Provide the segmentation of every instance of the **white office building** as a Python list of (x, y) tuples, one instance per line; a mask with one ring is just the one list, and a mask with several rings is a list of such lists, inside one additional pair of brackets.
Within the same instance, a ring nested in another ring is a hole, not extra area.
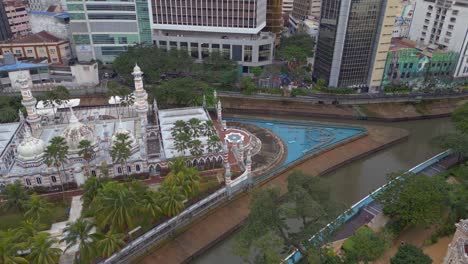
[(417, 0), (415, 4), (414, 15), (410, 29), (409, 38), (422, 44), (427, 45), (435, 44), (439, 48), (451, 51), (458, 52), (460, 56), (456, 69), (454, 73), (454, 77), (468, 77), (468, 60), (467, 62), (468, 52), (467, 46), (468, 38), (468, 0)]
[(152, 0), (151, 5), (152, 15), (150, 16), (153, 42), (157, 47), (168, 49), (176, 48), (187, 51), (191, 56), (200, 61), (215, 52), (236, 61), (243, 66), (243, 71), (247, 72), (250, 67), (272, 64), (275, 35), (268, 32), (260, 32), (266, 25), (267, 0), (232, 0), (228, 1), (218, 0), (180, 0), (176, 1)]

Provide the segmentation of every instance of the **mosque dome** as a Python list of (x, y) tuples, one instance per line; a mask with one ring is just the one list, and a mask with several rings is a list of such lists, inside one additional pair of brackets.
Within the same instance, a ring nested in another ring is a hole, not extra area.
[(133, 70), (135, 72), (141, 72), (141, 69), (140, 68), (136, 63)]
[(133, 134), (131, 131), (124, 128), (122, 122), (119, 122), (119, 126), (118, 128), (115, 132), (112, 137), (112, 143), (115, 143), (117, 140), (117, 134), (123, 134), (127, 135), (129, 139), (128, 140), (127, 142), (133, 145), (134, 143), (135, 145), (135, 139)]
[(44, 141), (40, 139), (34, 138), (31, 134), (28, 127), (27, 129), (26, 127), (25, 135), (24, 139), (21, 142), (17, 147), (18, 158), (25, 160), (27, 160), (34, 159), (43, 155), (46, 147), (46, 145)]
[(68, 125), (63, 132), (63, 136), (67, 144), (72, 151), (78, 149), (79, 142), (83, 140), (89, 140), (93, 145), (95, 141), (94, 138), (94, 132), (92, 128), (80, 122), (74, 114), (72, 109), (71, 114), (70, 120)]

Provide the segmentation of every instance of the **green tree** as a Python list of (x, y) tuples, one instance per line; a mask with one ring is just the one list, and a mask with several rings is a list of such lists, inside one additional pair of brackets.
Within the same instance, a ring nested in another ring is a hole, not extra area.
[(107, 258), (111, 256), (114, 252), (119, 251), (120, 251), (123, 246), (125, 245), (125, 240), (124, 242), (125, 235), (121, 233), (117, 233), (113, 230), (109, 230), (107, 233), (103, 234), (98, 234), (96, 235), (97, 241), (96, 246), (97, 244), (97, 248), (100, 253), (101, 257)]
[(100, 168), (99, 166), (100, 174), (101, 175), (105, 176), (103, 177), (105, 178), (109, 177), (109, 171), (108, 166), (106, 161), (102, 161)]
[(310, 35), (306, 34), (296, 34), (289, 37), (282, 39), (280, 47), (276, 53), (277, 58), (287, 61), (289, 66), (293, 66), (294, 63), (300, 65), (306, 62), (307, 57), (313, 57), (314, 53), (314, 49), (315, 41)]
[(1, 107), (0, 110), (2, 114), (1, 116), (0, 114), (0, 123), (7, 123), (14, 122), (18, 120), (18, 111), (12, 107), (8, 106), (4, 106), (6, 107)]
[(196, 139), (189, 141), (190, 153), (191, 155), (195, 157), (199, 157), (203, 154), (204, 148), (201, 141), (197, 139)]
[(283, 244), (283, 242), (275, 233), (269, 232), (263, 235), (262, 235), (251, 243), (247, 240), (241, 238), (237, 240), (233, 247), (233, 253), (241, 257), (244, 263), (259, 264), (263, 263), (267, 264), (272, 263), (281, 263), (282, 261), (277, 251)]
[(404, 244), (406, 245), (403, 245), (398, 248), (398, 252), (390, 259), (390, 263), (393, 264), (430, 264), (432, 263), (432, 259), (427, 255), (419, 248), (413, 245), (409, 244)]
[(121, 165), (122, 169), (122, 171), (126, 176), (126, 168), (125, 164), (126, 164), (128, 159), (131, 155), (131, 151), (129, 145), (129, 136), (125, 134), (121, 133), (117, 133), (119, 134), (116, 134), (116, 140), (113, 145), (110, 151), (110, 154), (112, 158), (113, 163), (117, 163)]
[(439, 222), (442, 217), (443, 211), (447, 201), (448, 185), (441, 177), (428, 177), (420, 175), (407, 174), (399, 172), (388, 175), (392, 182), (382, 192), (375, 197), (377, 201), (383, 205), (383, 212), (387, 215), (403, 223), (403, 225), (418, 226), (427, 226)]
[(220, 144), (220, 139), (217, 135), (213, 135), (209, 137), (207, 141), (207, 148), (208, 152), (212, 153), (216, 153), (221, 151), (222, 149), (221, 142)]
[(36, 194), (32, 194), (29, 200), (25, 202), (24, 206), (25, 210), (24, 216), (28, 219), (31, 220), (40, 220), (43, 216), (49, 212), (52, 205), (51, 203), (45, 200), (38, 195)]
[(61, 167), (64, 171), (64, 164), (67, 160), (68, 152), (69, 147), (67, 145), (64, 138), (59, 136), (55, 136), (57, 137), (52, 138), (49, 145), (46, 147), (44, 159), (48, 167), (56, 167), (57, 171), (60, 181), (62, 188), (62, 197), (64, 202), (65, 200), (64, 177), (63, 178), (60, 169)]
[(120, 101), (115, 105), (116, 107), (117, 112), (119, 116), (122, 115), (121, 108), (124, 107), (128, 107), (134, 104), (135, 99), (131, 89), (128, 88), (124, 86), (120, 86), (117, 82), (113, 81), (110, 81), (107, 86), (108, 91), (108, 95), (115, 98), (118, 97)]
[(91, 141), (87, 140), (81, 140), (79, 143), (78, 148), (79, 150), (78, 155), (83, 158), (86, 162), (86, 172), (87, 176), (90, 176), (90, 162), (93, 158), (95, 154), (94, 148), (93, 147)]
[(61, 240), (67, 244), (65, 251), (76, 245), (79, 245), (78, 255), (76, 255), (76, 261), (79, 263), (89, 263), (97, 254), (94, 243), (95, 243), (95, 237), (91, 234), (93, 227), (92, 222), (81, 217), (72, 223), (68, 223), (63, 232), (67, 235)]
[(46, 225), (40, 223), (40, 221), (36, 220), (24, 220), (26, 221), (22, 221), (19, 228), (15, 230), (18, 236), (19, 240), (24, 241), (29, 241), (26, 243), (29, 243), (32, 238), (40, 231), (38, 230), (44, 230), (46, 227)]
[(96, 216), (96, 224), (102, 229), (108, 227), (119, 232), (123, 232), (131, 230), (135, 227), (135, 223), (140, 220), (141, 203), (137, 200), (137, 196), (133, 190), (124, 184), (111, 181), (106, 183), (95, 199), (95, 211), (99, 212)]
[(10, 229), (5, 231), (0, 231), (0, 263), (7, 264), (29, 264), (28, 260), (23, 257), (17, 255), (17, 251), (24, 249), (24, 245), (18, 242), (18, 238), (15, 230)]
[(461, 133), (465, 135), (468, 135), (468, 103), (466, 103), (456, 109), (455, 110), (452, 114), (452, 120), (455, 125), (456, 129)]
[(62, 253), (61, 249), (54, 247), (58, 240), (51, 238), (48, 233), (44, 232), (39, 232), (32, 240), (31, 247), (31, 251), (27, 257), (32, 264), (54, 264), (59, 262), (60, 257)]
[(83, 206), (86, 208), (90, 206), (94, 201), (99, 192), (103, 187), (105, 183), (107, 180), (93, 176), (91, 176), (86, 180), (84, 185), (83, 187), (84, 191), (83, 195), (81, 199), (83, 200)]
[[(342, 206), (333, 201), (330, 195), (328, 184), (318, 177), (313, 177), (302, 173), (298, 171), (295, 171), (288, 176), (288, 193), (284, 196), (280, 196), (280, 192), (279, 188), (275, 187), (257, 190), (253, 193), (250, 205), (250, 213), (245, 226), (235, 241), (235, 246), (238, 252), (249, 252), (258, 250), (253, 246), (255, 241), (265, 234), (269, 232), (276, 235), (282, 242), (285, 249), (288, 250), (295, 248), (299, 250), (304, 256), (308, 257), (308, 250), (304, 247), (310, 236), (318, 231), (337, 216), (341, 210)], [(299, 228), (294, 232), (290, 230), (286, 220), (293, 220), (300, 223)], [(324, 232), (321, 243), (325, 243), (329, 236)], [(321, 251), (321, 245), (317, 245), (316, 250)], [(274, 249), (278, 252), (278, 247)]]
[(251, 69), (251, 73), (254, 74), (255, 77), (259, 77), (262, 73), (262, 71), (263, 71), (261, 67), (252, 67)]
[(190, 135), (192, 138), (196, 138), (200, 136), (202, 131), (202, 125), (200, 120), (196, 118), (191, 118), (188, 122), (187, 124), (190, 128)]
[(182, 192), (187, 199), (194, 196), (198, 190), (199, 186), (199, 173), (197, 169), (193, 167), (188, 167), (184, 160), (181, 158), (177, 158), (174, 163), (170, 166), (171, 172), (167, 177), (164, 184), (170, 185), (174, 185), (182, 188)]
[(184, 202), (186, 198), (183, 191), (182, 187), (172, 184), (164, 183), (164, 181), (158, 193), (162, 211), (164, 215), (171, 217), (176, 215), (180, 213), (185, 207)]
[(343, 249), (345, 250), (348, 260), (362, 261), (366, 263), (377, 259), (383, 255), (385, 251), (389, 246), (389, 241), (386, 241), (380, 236), (367, 227), (362, 227), (357, 230), (355, 234), (348, 238), (343, 245)]
[(11, 184), (7, 184), (5, 188), (3, 189), (2, 194), (4, 198), (4, 200), (1, 206), (6, 210), (17, 210), (19, 211), (23, 209), (23, 206), (25, 202), (29, 200), (29, 196), (27, 191), (24, 187), (19, 180), (18, 180)]

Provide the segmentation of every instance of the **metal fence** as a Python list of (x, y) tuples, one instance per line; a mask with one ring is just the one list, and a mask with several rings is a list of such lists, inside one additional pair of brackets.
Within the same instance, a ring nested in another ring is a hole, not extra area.
[[(373, 202), (376, 195), (380, 193), (388, 186), (394, 181), (399, 179), (400, 175), (399, 177), (391, 181), (380, 187), (367, 196), (362, 199), (356, 203), (330, 223), (315, 234), (308, 240), (311, 244), (312, 243), (316, 242), (327, 235), (332, 233), (339, 227), (344, 223), (350, 219), (359, 212), (359, 210), (363, 208)], [(431, 166), (437, 163), (451, 154), (451, 150), (447, 150), (423, 162), (412, 168), (407, 172), (412, 173), (418, 173)], [(298, 263), (303, 257), (301, 253), (297, 249), (289, 255), (284, 259), (283, 263), (292, 264)]]
[(360, 94), (346, 95), (324, 94), (316, 94), (305, 96), (289, 97), (285, 97), (281, 95), (273, 94), (261, 94), (245, 95), (239, 92), (223, 91), (218, 92), (218, 95), (222, 97), (227, 97), (251, 99), (259, 99), (281, 101), (294, 101), (310, 103), (337, 104), (366, 104), (379, 103), (402, 102), (418, 102), (422, 100), (447, 99), (452, 98), (459, 98), (468, 96), (468, 90), (457, 91), (449, 90), (447, 91), (443, 91), (436, 93), (422, 93), (398, 94)]
[[(246, 171), (240, 176), (235, 179), (227, 186), (221, 189), (186, 209), (180, 214), (153, 228), (135, 240), (130, 243), (119, 252), (113, 255), (100, 263), (104, 264), (128, 263), (152, 247), (157, 243), (169, 237), (182, 228), (186, 226), (191, 222), (208, 211), (215, 208), (224, 202), (236, 195), (249, 189), (252, 184), (258, 184), (266, 181), (317, 154), (334, 148), (339, 144), (343, 144), (358, 139), (366, 134), (367, 130), (363, 128), (350, 126), (338, 126), (345, 127), (361, 130), (361, 133), (328, 146), (321, 146), (307, 153), (303, 156), (290, 163), (282, 165), (271, 171), (253, 179), (248, 175)], [(283, 123), (294, 124), (305, 124), (302, 122), (285, 122)], [(246, 119), (237, 119), (227, 118), (231, 120), (241, 121)], [(328, 127), (333, 125), (327, 125)]]
[(244, 191), (248, 188), (248, 176), (245, 171), (242, 175), (237, 178), (228, 186), (226, 186), (198, 202), (187, 208), (178, 215), (153, 228), (141, 236), (131, 242), (119, 252), (116, 253), (107, 259), (101, 262), (102, 264), (127, 263), (136, 258), (159, 242), (175, 234), (176, 231), (186, 226), (198, 217), (215, 208), (223, 202), (228, 200), (233, 196)]

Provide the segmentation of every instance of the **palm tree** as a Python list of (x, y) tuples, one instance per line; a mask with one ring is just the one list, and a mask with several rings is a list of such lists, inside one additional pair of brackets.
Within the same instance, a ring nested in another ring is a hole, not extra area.
[(43, 99), (44, 106), (49, 107), (51, 107), (53, 111), (54, 115), (54, 119), (56, 118), (55, 103), (58, 98), (57, 99), (57, 94), (52, 90), (48, 91), (47, 90), (44, 94), (44, 101)]
[(171, 172), (166, 179), (164, 183), (171, 185), (175, 185), (181, 187), (184, 195), (188, 198), (193, 196), (198, 190), (199, 186), (199, 172), (196, 168), (187, 166), (186, 161), (182, 158), (176, 158), (170, 166)]
[(83, 202), (83, 206), (88, 207), (92, 204), (100, 190), (102, 189), (106, 181), (106, 180), (92, 176), (87, 179), (83, 187), (84, 191), (84, 193), (82, 197)]
[(33, 237), (31, 245), (31, 252), (27, 257), (32, 264), (54, 264), (59, 262), (60, 257), (62, 253), (62, 250), (52, 246), (58, 242), (58, 240), (50, 237), (48, 233), (44, 232), (40, 232), (35, 236)]
[(162, 211), (159, 205), (159, 197), (156, 192), (149, 189), (148, 186), (141, 183), (135, 180), (133, 180), (130, 185), (132, 190), (137, 196), (137, 200), (140, 201), (141, 207), (141, 213), (149, 216), (144, 219), (156, 218), (160, 215)]
[(208, 152), (212, 153), (216, 153), (221, 151), (222, 149), (220, 142), (220, 138), (216, 135), (213, 135), (209, 137), (207, 143), (207, 148)]
[(185, 150), (189, 147), (190, 139), (191, 141), (190, 135), (184, 132), (177, 134), (176, 138), (175, 136), (174, 139), (174, 146), (175, 150), (181, 153), (185, 154)]
[(171, 135), (174, 137), (178, 134), (185, 132), (187, 124), (182, 120), (177, 120), (174, 124), (173, 129), (172, 127)]
[(210, 120), (206, 121), (202, 124), (202, 129), (203, 133), (201, 133), (205, 136), (209, 137), (215, 134), (214, 127), (213, 129), (214, 125), (213, 122)]
[(197, 139), (190, 141), (189, 145), (190, 147), (190, 154), (195, 157), (198, 157), (202, 155), (204, 150), (203, 146), (201, 141)]
[(12, 229), (4, 231), (0, 231), (0, 263), (9, 264), (28, 264), (29, 262), (24, 258), (16, 255), (18, 251), (24, 249), (24, 244), (18, 242), (17, 231)]
[(1, 207), (7, 210), (15, 209), (16, 210), (22, 210), (23, 208), (24, 203), (29, 200), (29, 196), (26, 189), (24, 187), (19, 180), (18, 180), (13, 183), (6, 186), (2, 192), (5, 201), (2, 203)]
[(164, 214), (170, 217), (174, 216), (180, 213), (184, 208), (184, 201), (186, 198), (183, 192), (182, 187), (178, 186), (175, 184), (164, 184), (164, 182), (158, 193), (160, 196), (160, 200), (161, 208)]
[(131, 153), (129, 145), (129, 137), (127, 134), (119, 133), (117, 134), (116, 135), (116, 141), (112, 147), (111, 151), (110, 149), (110, 154), (112, 158), (113, 163), (119, 163), (122, 167), (122, 171), (125, 176), (125, 165), (128, 159), (131, 155)]
[(189, 125), (191, 133), (191, 137), (196, 138), (200, 136), (201, 128), (201, 122), (199, 119), (195, 118), (191, 118), (188, 122), (188, 127)]
[(62, 241), (66, 242), (67, 246), (65, 251), (74, 246), (79, 244), (79, 256), (77, 256), (81, 262), (85, 263), (95, 257), (95, 249), (94, 244), (95, 240), (91, 233), (94, 226), (93, 226), (92, 222), (81, 217), (74, 222), (70, 224), (69, 222), (63, 231), (66, 235)]
[(46, 225), (42, 224), (37, 220), (26, 220), (21, 222), (20, 227), (16, 229), (16, 233), (20, 241), (26, 241), (27, 245), (31, 243), (31, 239), (37, 234), (39, 233), (39, 230), (44, 230), (46, 227)]
[(114, 252), (119, 251), (120, 251), (123, 246), (125, 245), (125, 240), (124, 242), (125, 235), (121, 233), (117, 233), (112, 230), (110, 230), (105, 234), (96, 234), (97, 242), (97, 248), (101, 254), (102, 257), (107, 258), (111, 256)]
[(81, 140), (79, 143), (78, 148), (79, 150), (78, 155), (82, 157), (86, 162), (86, 173), (89, 178), (90, 175), (90, 168), (89, 163), (93, 158), (95, 154), (94, 148), (93, 147), (91, 141), (87, 140)]
[(127, 186), (121, 183), (111, 181), (105, 184), (103, 188), (96, 197), (95, 206), (95, 210), (100, 213), (96, 217), (97, 223), (100, 228), (103, 229), (107, 226), (117, 231), (127, 231), (132, 229), (136, 220), (140, 217), (139, 212), (141, 209), (141, 203), (137, 198), (137, 196), (134, 191)]
[(45, 200), (38, 195), (34, 194), (30, 196), (30, 200), (26, 202), (24, 206), (26, 211), (24, 214), (25, 217), (30, 220), (40, 220), (42, 216), (49, 212), (52, 205), (51, 203)]
[(48, 167), (54, 166), (57, 170), (58, 175), (60, 179), (62, 190), (63, 201), (65, 201), (64, 186), (64, 180), (60, 172), (60, 167), (64, 168), (64, 164), (66, 161), (69, 147), (67, 145), (64, 138), (59, 136), (55, 136), (50, 142), (49, 146), (47, 146), (45, 153), (45, 162)]

